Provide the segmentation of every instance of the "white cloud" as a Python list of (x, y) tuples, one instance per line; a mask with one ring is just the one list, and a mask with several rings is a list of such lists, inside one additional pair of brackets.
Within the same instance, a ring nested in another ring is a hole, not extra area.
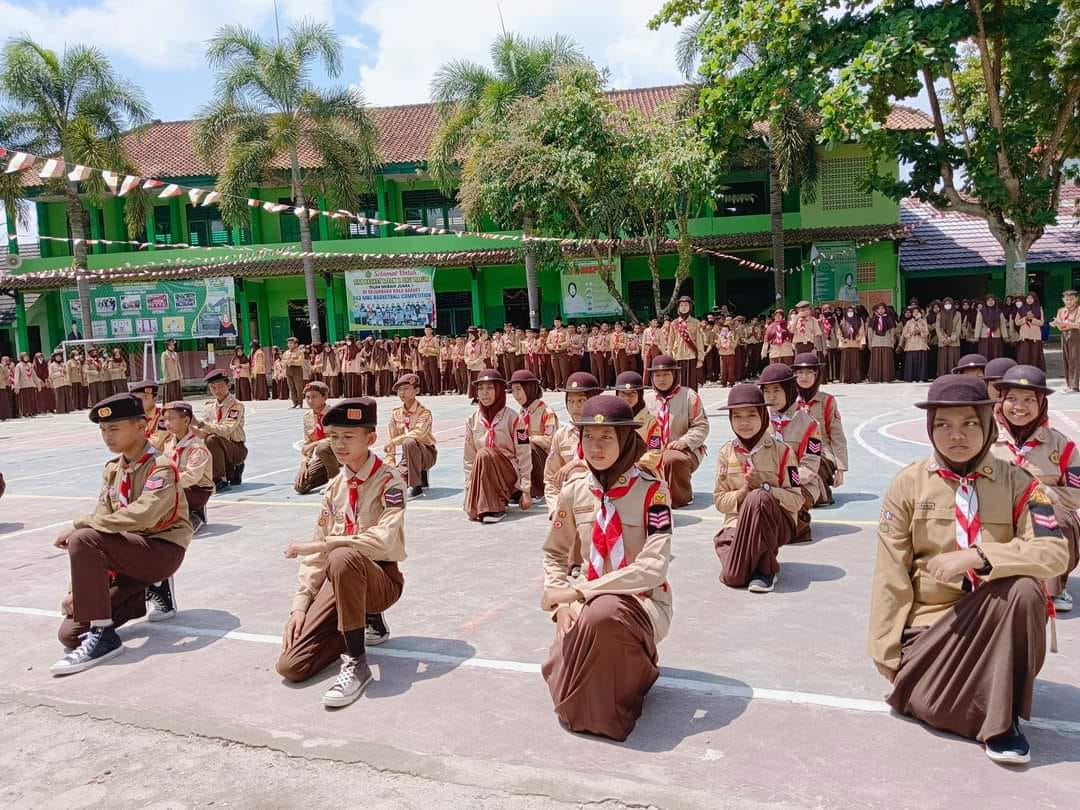
[[(358, 85), (371, 104), (386, 105), (427, 101), (430, 78), (441, 64), (452, 59), (466, 58), (489, 65), (488, 47), (501, 28), (495, 0), (459, 0), (455, 3), (433, 3), (428, 0), (372, 0), (354, 16), (378, 34), (374, 63), (361, 67)], [(502, 17), (508, 31), (529, 36), (544, 36), (559, 32), (574, 38), (597, 64), (610, 69), (612, 87), (629, 87), (676, 83), (682, 80), (673, 62), (677, 31), (669, 27), (655, 33), (646, 28), (648, 20), (659, 8), (658, 0), (612, 0), (590, 3), (579, 0), (501, 0)]]

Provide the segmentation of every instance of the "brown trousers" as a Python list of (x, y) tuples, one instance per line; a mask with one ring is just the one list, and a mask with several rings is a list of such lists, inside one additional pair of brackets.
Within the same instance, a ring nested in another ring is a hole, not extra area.
[(532, 469), (531, 472), (531, 497), (535, 499), (543, 498), (545, 489), (544, 480), (544, 471), (547, 459), (549, 454), (547, 450), (534, 443), (531, 446)]
[(555, 387), (560, 390), (565, 388), (566, 380), (569, 374), (569, 360), (566, 351), (558, 351), (551, 354), (555, 380)]
[(188, 504), (189, 512), (200, 509), (205, 507), (214, 491), (212, 487), (191, 486), (184, 489), (185, 498)]
[(680, 384), (697, 391), (699, 384), (699, 374), (701, 370), (697, 368), (697, 359), (681, 360), (677, 361), (680, 369)]
[(1062, 331), (1062, 350), (1064, 365), (1064, 371), (1067, 387), (1072, 390), (1080, 390), (1080, 330), (1070, 330)]
[(668, 484), (671, 495), (671, 504), (673, 508), (678, 508), (693, 502), (692, 475), (700, 464), (701, 459), (699, 453), (688, 450), (679, 450), (668, 448), (663, 451), (659, 469), (661, 475)]
[(592, 599), (585, 605), (569, 633), (553, 644), (542, 671), (552, 697), (556, 714), (571, 731), (591, 733), (622, 741), (628, 737), (640, 716), (645, 695), (659, 676), (658, 661), (653, 629), (647, 614), (634, 596), (603, 594)]
[[(462, 364), (457, 366), (453, 369), (456, 393), (460, 395), (465, 395), (469, 393), (469, 373), (466, 367)], [(507, 375), (506, 379), (510, 379)]]
[(294, 482), (294, 489), (299, 494), (307, 494), (319, 487), (324, 485), (336, 476), (340, 470), (340, 464), (331, 449), (329, 440), (323, 439), (316, 444), (311, 456), (306, 457), (301, 460)]
[[(144, 601), (145, 586), (168, 578), (178, 569), (186, 552), (181, 546), (158, 538), (149, 538), (133, 533), (106, 533), (91, 529), (78, 529), (68, 537), (72, 600), (72, 616), (61, 626), (61, 640), (74, 638), (86, 631), (91, 621), (113, 619), (118, 615), (126, 621), (143, 614), (133, 602)], [(110, 570), (116, 574), (116, 583), (110, 583)]]
[(286, 367), (286, 382), (288, 387), (289, 397), (293, 405), (300, 405), (303, 401), (303, 393), (304, 383), (302, 366), (291, 365)]
[(931, 627), (911, 627), (904, 631), (900, 667), (887, 702), (900, 713), (911, 716), (933, 727), (982, 742), (1009, 730), (1015, 717), (1030, 718), (1035, 678), (1044, 663), (1046, 649), (1047, 602), (1040, 582), (1030, 577), (1013, 577), (985, 582), (958, 602)]
[(299, 638), (281, 653), (276, 663), (276, 671), (289, 682), (301, 682), (320, 672), (346, 652), (344, 632), (365, 628), (367, 614), (384, 612), (401, 598), (404, 582), (397, 563), (372, 561), (355, 548), (335, 547), (328, 552), (326, 566), (326, 579), (306, 613)]
[(212, 434), (206, 436), (205, 444), (212, 457), (212, 476), (215, 481), (219, 481), (227, 477), (236, 466), (244, 462), (248, 454), (246, 445)]
[(479, 521), (481, 514), (505, 512), (511, 495), (515, 491), (517, 483), (517, 471), (512, 462), (496, 448), (482, 447), (476, 453), (467, 486), (464, 506), (470, 520)]
[(720, 381), (723, 386), (733, 386), (738, 382), (739, 378), (737, 370), (736, 354), (718, 355), (721, 370)]
[(423, 473), (432, 468), (437, 461), (437, 448), (433, 445), (426, 445), (412, 438), (407, 438), (400, 444), (401, 457), (397, 465), (398, 469), (409, 488), (420, 486), (423, 479)]
[(778, 549), (792, 540), (794, 527), (790, 516), (770, 493), (758, 489), (750, 492), (739, 509), (737, 526), (733, 528), (724, 528), (714, 536), (714, 547), (722, 566), (720, 581), (727, 586), (739, 588), (746, 586), (753, 575), (759, 572), (773, 577), (779, 572)]
[(436, 356), (423, 356), (422, 361), (423, 382), (426, 394), (436, 395), (441, 393), (439, 366), (439, 358)]

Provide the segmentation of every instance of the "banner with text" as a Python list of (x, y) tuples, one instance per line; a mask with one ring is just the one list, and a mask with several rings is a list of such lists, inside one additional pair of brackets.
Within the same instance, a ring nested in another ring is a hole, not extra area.
[(813, 269), (813, 298), (815, 304), (839, 302), (857, 304), (859, 300), (857, 281), (857, 254), (854, 242), (842, 242), (818, 243), (812, 246), (810, 259)]
[(620, 315), (623, 311), (618, 302), (610, 295), (604, 280), (600, 274), (602, 269), (612, 273), (612, 280), (616, 289), (621, 290), (621, 267), (619, 257), (615, 257), (613, 263), (605, 266), (589, 259), (580, 259), (572, 261), (562, 271), (560, 280), (563, 317), (569, 319)]
[(435, 269), (431, 267), (381, 268), (349, 271), (345, 273), (346, 290), (351, 331), (421, 328), (429, 324), (436, 325), (435, 296), (433, 281)]

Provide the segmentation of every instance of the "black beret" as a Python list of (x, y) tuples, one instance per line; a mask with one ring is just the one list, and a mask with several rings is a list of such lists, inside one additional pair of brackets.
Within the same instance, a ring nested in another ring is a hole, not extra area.
[(615, 396), (609, 395), (600, 395), (589, 399), (584, 406), (578, 419), (573, 420), (572, 425), (579, 427), (594, 426), (638, 428), (639, 424), (635, 419), (631, 406), (623, 400)]
[(498, 370), (492, 369), (484, 369), (479, 374), (475, 382), (477, 383), (484, 382), (492, 382), (506, 384), (506, 380)]
[(915, 403), (917, 408), (926, 409), (944, 407), (975, 406), (991, 406), (997, 403), (989, 397), (985, 380), (971, 375), (952, 374), (939, 377), (930, 385), (926, 401)]
[(730, 410), (737, 407), (764, 407), (766, 403), (762, 391), (757, 385), (750, 383), (741, 383), (734, 386), (729, 394), (726, 404), (719, 410)]
[(330, 391), (329, 386), (321, 381), (312, 381), (305, 384), (304, 389), (305, 394), (309, 390), (314, 390), (325, 396), (323, 397), (329, 396)]
[(344, 399), (327, 410), (323, 419), (323, 426), (361, 427), (373, 429), (377, 426), (377, 405), (375, 400), (369, 397)]
[(763, 370), (757, 384), (761, 386), (769, 384), (781, 384), (792, 380), (794, 377), (791, 367), (784, 363), (772, 363)]
[(400, 386), (410, 385), (419, 388), (420, 382), (418, 375), (411, 373), (407, 373), (400, 376), (393, 386), (393, 390), (397, 390)]
[(141, 399), (132, 393), (119, 393), (103, 399), (91, 408), (89, 415), (90, 420), (95, 423), (116, 421), (128, 419), (145, 418), (143, 403)]

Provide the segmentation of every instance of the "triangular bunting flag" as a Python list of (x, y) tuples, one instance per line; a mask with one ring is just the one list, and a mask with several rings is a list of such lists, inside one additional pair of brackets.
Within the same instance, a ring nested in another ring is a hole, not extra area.
[(102, 170), (101, 173), (103, 180), (108, 187), (114, 194), (117, 192), (117, 188), (119, 181), (119, 177), (118, 173), (108, 170)]
[(23, 152), (15, 152), (9, 162), (4, 173), (15, 173), (31, 166), (34, 162), (35, 158), (32, 154)]
[(59, 159), (48, 159), (39, 173), (39, 177), (43, 179), (55, 179), (60, 177), (64, 174), (65, 166), (63, 161)]
[(158, 196), (160, 198), (168, 198), (180, 196), (182, 192), (181, 187), (175, 184), (168, 184), (165, 188)]
[(204, 192), (200, 189), (196, 188), (193, 188), (188, 191), (188, 195), (191, 205), (194, 206), (198, 205), (199, 201), (202, 196)]
[(137, 176), (129, 175), (124, 178), (117, 196), (123, 197), (140, 185), (142, 178)]
[(74, 182), (79, 182), (88, 180), (92, 174), (92, 169), (86, 166), (77, 164), (72, 171), (68, 173), (68, 180)]
[(219, 200), (221, 195), (216, 191), (210, 191), (207, 195), (203, 201), (202, 204), (203, 207), (208, 206), (215, 203)]

